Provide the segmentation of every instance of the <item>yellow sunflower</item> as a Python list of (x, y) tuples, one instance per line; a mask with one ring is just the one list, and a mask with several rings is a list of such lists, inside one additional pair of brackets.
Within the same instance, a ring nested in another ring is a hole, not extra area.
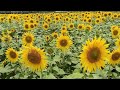
[(64, 36), (66, 36), (68, 33), (68, 31), (66, 30), (61, 30), (61, 34)]
[(29, 23), (24, 23), (23, 27), (24, 25), (24, 30), (30, 30), (30, 26)]
[(70, 23), (69, 25), (69, 29), (72, 30), (74, 27), (74, 23)]
[(45, 69), (47, 65), (46, 55), (45, 54), (44, 50), (42, 50), (39, 48), (32, 46), (28, 47), (25, 47), (22, 51), (22, 60), (20, 62), (26, 67), (27, 67), (34, 72), (35, 71), (41, 71)]
[(58, 37), (58, 33), (57, 32), (53, 32), (52, 35), (55, 39), (56, 38)]
[(66, 25), (63, 25), (61, 29), (62, 30), (67, 30), (67, 29)]
[(114, 38), (118, 38), (120, 33), (120, 29), (119, 28), (115, 28), (111, 30), (112, 34), (113, 39)]
[(18, 59), (18, 52), (12, 48), (8, 48), (6, 52), (6, 56), (10, 62), (15, 63)]
[(5, 42), (9, 43), (12, 39), (13, 38), (9, 35), (3, 35), (2, 39), (1, 37), (2, 42)]
[(50, 40), (50, 36), (48, 35), (46, 35), (46, 41), (48, 42)]
[(87, 25), (85, 26), (86, 30), (91, 31), (92, 27), (91, 25)]
[(43, 29), (46, 30), (48, 30), (49, 26), (49, 24), (45, 23), (43, 25)]
[(68, 50), (72, 44), (72, 41), (69, 36), (65, 36), (61, 35), (62, 36), (58, 37), (56, 45), (56, 47), (60, 49), (64, 52)]
[(114, 64), (119, 64), (120, 62), (120, 49), (115, 49), (117, 50), (113, 50), (111, 54), (110, 52), (109, 59), (109, 64), (116, 65)]
[(83, 52), (81, 52), (80, 57), (80, 62), (82, 65), (83, 68), (84, 66), (84, 71), (87, 70), (89, 72), (96, 71), (97, 68), (100, 69), (105, 66), (105, 64), (104, 60), (106, 60), (108, 56), (109, 51), (106, 49), (108, 46), (108, 44), (104, 44), (107, 42), (105, 40), (100, 38), (100, 36), (97, 40), (95, 36), (94, 40), (90, 41), (89, 39), (86, 43), (86, 45), (84, 45), (83, 50)]
[(80, 30), (84, 30), (85, 27), (84, 24), (78, 24), (78, 27), (76, 27)]
[(32, 33), (28, 32), (27, 32), (23, 34), (22, 39), (23, 45), (24, 45), (28, 46), (33, 45), (34, 39), (34, 35)]

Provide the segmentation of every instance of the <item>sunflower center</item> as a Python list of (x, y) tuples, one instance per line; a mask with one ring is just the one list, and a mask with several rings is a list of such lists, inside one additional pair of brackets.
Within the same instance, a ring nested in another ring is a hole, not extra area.
[(30, 23), (33, 23), (33, 20), (30, 20)]
[(70, 28), (73, 28), (73, 25), (70, 25)]
[(99, 22), (99, 20), (95, 21), (98, 22)]
[(55, 33), (54, 37), (57, 38), (57, 35)]
[(65, 28), (62, 29), (65, 30)]
[(48, 19), (48, 22), (50, 22), (50, 19)]
[(34, 25), (30, 25), (31, 28), (34, 28)]
[(98, 61), (99, 60), (101, 55), (100, 52), (99, 48), (95, 47), (96, 48), (92, 48), (88, 51), (87, 55), (87, 59), (88, 57), (89, 62), (93, 63)]
[(28, 25), (26, 23), (25, 28), (28, 28)]
[(64, 39), (60, 41), (60, 45), (64, 47), (65, 46), (67, 45), (67, 41), (68, 40)]
[(26, 37), (26, 42), (29, 43), (33, 42), (32, 41), (32, 38), (29, 36)]
[(82, 27), (83, 26), (79, 26), (80, 30)]
[(45, 24), (45, 28), (48, 28), (47, 24), (46, 26)]
[(117, 29), (116, 31), (115, 29), (113, 32), (114, 35), (117, 35), (118, 33)]
[(41, 60), (41, 57), (39, 53), (35, 50), (31, 50), (28, 54), (28, 59), (31, 63), (35, 64), (39, 64)]
[(87, 30), (90, 30), (90, 27), (86, 27)]
[(112, 60), (116, 61), (117, 60), (120, 58), (120, 53), (119, 52), (115, 52), (117, 53), (112, 54)]
[(88, 22), (91, 22), (91, 20), (88, 20)]
[(16, 54), (14, 51), (10, 51), (10, 54), (11, 58), (16, 58), (17, 55)]

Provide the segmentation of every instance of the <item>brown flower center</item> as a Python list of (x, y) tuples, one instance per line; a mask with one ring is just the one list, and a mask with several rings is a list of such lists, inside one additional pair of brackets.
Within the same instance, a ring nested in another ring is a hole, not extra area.
[(48, 28), (48, 26), (46, 25), (43, 27)]
[(114, 35), (117, 35), (118, 33), (117, 29), (116, 31), (115, 29), (113, 32)]
[(87, 30), (90, 30), (90, 27), (86, 27)]
[(57, 35), (55, 33), (54, 37), (57, 38)]
[(79, 26), (79, 29), (83, 28), (81, 27), (83, 26)]
[(26, 24), (25, 27), (26, 28), (28, 29), (28, 24)]
[(32, 24), (29, 26), (32, 28), (34, 28), (34, 25)]
[(28, 36), (25, 38), (27, 43), (31, 43), (32, 41), (32, 37)]
[(15, 57), (16, 59), (17, 55), (14, 51), (10, 51), (10, 57), (14, 59)]
[(88, 20), (88, 22), (91, 22), (91, 20)]
[(91, 48), (87, 53), (87, 59), (90, 61), (88, 62), (94, 63), (98, 61), (100, 59), (101, 55), (99, 48), (95, 47), (93, 48)]
[(117, 53), (112, 54), (112, 60), (115, 61), (119, 59), (120, 57), (120, 53), (119, 52), (115, 52)]
[(33, 20), (30, 20), (30, 23), (33, 23)]
[(70, 28), (73, 28), (73, 25), (70, 25)]
[(31, 63), (35, 64), (39, 64), (41, 61), (41, 57), (39, 53), (35, 50), (31, 50), (28, 54), (28, 59)]
[(100, 20), (96, 20), (97, 24), (99, 21)]
[(64, 39), (60, 41), (60, 45), (64, 47), (66, 46), (68, 42), (66, 41), (68, 40)]

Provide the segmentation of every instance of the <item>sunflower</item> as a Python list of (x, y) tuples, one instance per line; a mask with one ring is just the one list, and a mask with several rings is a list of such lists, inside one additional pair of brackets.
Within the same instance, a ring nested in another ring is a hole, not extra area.
[(111, 30), (112, 33), (112, 37), (115, 38), (119, 37), (120, 31), (120, 29), (119, 28), (115, 28)]
[(30, 23), (29, 26), (31, 31), (32, 30), (35, 28), (34, 23)]
[(120, 50), (118, 49), (114, 50), (113, 50), (111, 54), (110, 52), (109, 59), (109, 64), (116, 65), (114, 64), (119, 64), (120, 62)]
[(58, 33), (57, 32), (53, 32), (52, 35), (55, 39), (56, 38), (58, 37)]
[(63, 25), (61, 29), (62, 30), (67, 30), (67, 29), (66, 25)]
[(29, 23), (24, 23), (23, 27), (24, 25), (24, 30), (30, 30), (30, 26)]
[(2, 42), (6, 42), (4, 43), (8, 42), (7, 43), (11, 42), (12, 38), (10, 35), (3, 35), (2, 39), (1, 37)]
[(15, 63), (18, 59), (18, 52), (12, 48), (8, 48), (6, 52), (6, 56), (10, 62)]
[(91, 31), (92, 27), (91, 25), (87, 25), (85, 26), (86, 30)]
[(50, 40), (50, 36), (48, 35), (46, 35), (46, 41), (48, 42)]
[(56, 45), (56, 47), (60, 49), (64, 52), (68, 50), (72, 44), (72, 40), (68, 37), (70, 36), (66, 36), (60, 35), (62, 36), (58, 37)]
[(69, 25), (69, 29), (72, 30), (74, 27), (74, 23), (70, 23)]
[(83, 68), (84, 66), (84, 71), (87, 70), (89, 72), (96, 71), (97, 68), (100, 69), (105, 66), (105, 64), (104, 60), (107, 59), (109, 51), (106, 49), (108, 46), (108, 44), (104, 44), (107, 42), (105, 40), (100, 38), (100, 36), (97, 40), (95, 36), (94, 40), (90, 41), (89, 39), (86, 43), (86, 45), (84, 45), (83, 50), (83, 52), (81, 52), (80, 57), (80, 62), (82, 65)]
[(84, 24), (78, 24), (78, 29), (80, 30), (84, 30), (85, 27)]
[(27, 32), (23, 34), (22, 39), (23, 45), (29, 46), (33, 44), (34, 40), (34, 35), (32, 33), (28, 32)]
[(44, 23), (43, 25), (43, 29), (46, 30), (48, 30), (49, 26), (47, 23)]
[(96, 18), (95, 23), (96, 24), (100, 24), (101, 22), (101, 18)]
[(64, 36), (68, 34), (68, 31), (66, 30), (61, 30), (61, 34)]
[(47, 65), (46, 55), (45, 54), (44, 50), (42, 50), (39, 48), (32, 46), (28, 47), (25, 47), (22, 51), (22, 60), (20, 62), (26, 67), (27, 67), (34, 72), (35, 71), (41, 71), (45, 69)]

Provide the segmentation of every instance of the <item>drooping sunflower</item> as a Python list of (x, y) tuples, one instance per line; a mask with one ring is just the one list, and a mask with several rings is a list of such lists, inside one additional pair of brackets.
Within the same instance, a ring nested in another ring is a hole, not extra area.
[(37, 47), (31, 46), (29, 47), (25, 47), (22, 51), (22, 60), (20, 62), (26, 67), (27, 67), (34, 72), (35, 71), (41, 71), (45, 69), (47, 65), (47, 58), (45, 54), (44, 50), (41, 49)]
[(119, 64), (120, 62), (120, 49), (115, 49), (117, 50), (113, 50), (111, 54), (110, 52), (109, 59), (109, 64), (116, 65), (114, 64)]
[(60, 49), (64, 52), (68, 50), (72, 44), (73, 43), (69, 36), (66, 36), (60, 35), (57, 39), (56, 47)]
[(82, 65), (83, 68), (84, 66), (84, 71), (88, 70), (86, 71), (91, 72), (96, 71), (96, 69), (102, 69), (100, 68), (105, 66), (105, 64), (104, 60), (107, 60), (108, 54), (109, 52), (106, 48), (108, 47), (108, 43), (107, 45), (105, 40), (100, 38), (100, 36), (97, 40), (96, 36), (92, 41), (89, 40), (85, 43), (87, 44), (83, 46), (83, 50), (80, 55), (80, 62)]
[(114, 38), (118, 38), (120, 33), (120, 29), (119, 28), (115, 28), (111, 30), (112, 34), (113, 39)]
[(31, 33), (29, 32), (27, 32), (23, 34), (22, 39), (23, 45), (28, 46), (33, 45), (34, 39), (34, 35)]
[(15, 63), (18, 59), (18, 52), (12, 48), (8, 48), (6, 52), (6, 56), (10, 62)]

